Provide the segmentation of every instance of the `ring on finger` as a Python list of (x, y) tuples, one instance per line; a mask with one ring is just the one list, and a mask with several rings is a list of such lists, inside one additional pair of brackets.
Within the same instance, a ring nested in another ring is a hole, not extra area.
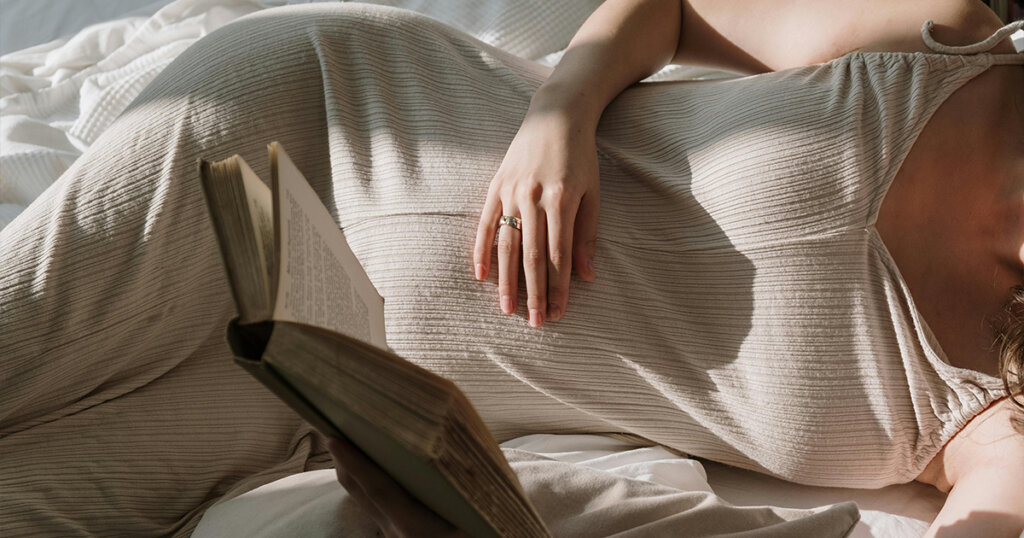
[(499, 222), (499, 227), (503, 225), (509, 226), (521, 232), (522, 232), (522, 228), (521, 221), (518, 217), (507, 215), (502, 215)]

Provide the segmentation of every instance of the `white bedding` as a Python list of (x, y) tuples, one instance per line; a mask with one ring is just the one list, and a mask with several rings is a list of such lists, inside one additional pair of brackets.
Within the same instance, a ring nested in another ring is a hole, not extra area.
[[(860, 510), (860, 520), (849, 534), (849, 538), (921, 536), (943, 503), (944, 495), (930, 487), (919, 484), (909, 484), (874, 490), (858, 490), (801, 486), (747, 471), (715, 463), (687, 458), (659, 447), (637, 447), (628, 442), (597, 435), (530, 435), (502, 443), (503, 449), (524, 451), (579, 467), (579, 471), (607, 473), (622, 482), (647, 481), (678, 491), (711, 492), (737, 506), (774, 506), (790, 508), (813, 509), (845, 502), (856, 502)], [(372, 535), (374, 525), (347, 501), (345, 492), (337, 483), (333, 470), (300, 473), (261, 487), (210, 508), (192, 536), (199, 538), (281, 538), (296, 536)], [(596, 513), (613, 506), (617, 498), (602, 496), (595, 490), (593, 503), (586, 510)]]
[[(376, 528), (363, 514), (351, 507), (331, 470), (300, 473), (256, 489), (210, 509), (194, 532), (193, 537), (225, 538), (230, 537), (270, 538), (295, 536), (296, 530), (304, 536), (343, 536), (371, 535)], [(680, 457), (660, 447), (637, 448), (628, 442), (595, 435), (531, 435), (507, 442), (502, 445), (507, 454), (514, 450), (523, 451), (625, 479), (647, 481), (681, 491), (711, 492), (702, 465), (697, 461)], [(612, 495), (603, 496), (595, 495), (594, 501), (585, 508), (591, 513), (611, 509), (618, 499)]]
[[(46, 188), (56, 180), (106, 128), (139, 92), (177, 55), (197, 39), (232, 20), (261, 8), (257, 2), (246, 0), (190, 0), (170, 3), (150, 17), (131, 16), (92, 25), (71, 36), (61, 38), (0, 57), (0, 228), (6, 225)], [(13, 13), (3, 17), (5, 26), (32, 26), (26, 21), (18, 21)], [(53, 3), (54, 9), (73, 3)]]
[[(195, 40), (236, 18), (264, 8), (265, 4), (250, 0), (179, 0), (172, 2), (121, 2), (116, 7), (136, 13), (77, 30), (96, 21), (96, 13), (77, 2), (47, 3), (49, 11), (37, 9), (45, 4), (4, 1), (0, 31), (11, 35), (16, 27), (34, 27), (61, 33), (75, 30), (74, 34), (0, 57), (0, 229), (10, 222), (79, 157), (157, 73)], [(852, 536), (919, 536), (940, 508), (944, 497), (930, 488), (913, 484), (869, 491), (803, 487), (709, 462), (697, 462), (664, 451), (639, 454), (631, 446), (610, 447), (608, 439), (594, 436), (533, 437), (507, 442), (506, 446), (591, 468), (691, 491), (710, 489), (726, 500), (744, 506), (768, 504), (796, 508), (810, 508), (853, 500), (861, 507), (861, 519)], [(461, 1), (392, 0), (380, 3), (415, 9), (462, 29), (484, 41), (546, 64), (553, 64), (575, 30), (599, 0), (561, 2), (540, 15), (534, 3), (511, 0), (481, 2)], [(315, 471), (296, 475), (262, 487), (210, 510), (195, 535), (226, 536), (229, 528), (242, 535), (314, 535), (333, 528), (342, 494), (329, 471)], [(675, 68), (660, 78), (686, 78), (714, 75), (705, 70)], [(288, 527), (274, 527), (271, 522), (290, 522)]]

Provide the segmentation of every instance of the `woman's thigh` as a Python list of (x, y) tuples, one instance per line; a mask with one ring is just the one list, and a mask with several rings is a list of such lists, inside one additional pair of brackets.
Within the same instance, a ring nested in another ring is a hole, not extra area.
[[(450, 85), (428, 94), (477, 116), (486, 109), (486, 86), (509, 71), (496, 74), (472, 39), (418, 16), (382, 8), (332, 6), (274, 10), (238, 21), (198, 42), (169, 66), (67, 172), (0, 235), (0, 381), (0, 482), (5, 483), (0, 529), (48, 531), (61, 534), (131, 532), (142, 534), (188, 532), (205, 506), (222, 496), (329, 460), (309, 457), (325, 452), (309, 428), (232, 362), (222, 334), (234, 310), (198, 180), (197, 158), (220, 159), (238, 152), (267, 180), (266, 144), (275, 139), (283, 143), (341, 225), (356, 228), (376, 215), (405, 211), (416, 202), (418, 178), (433, 178), (445, 163), (417, 164), (417, 149), (450, 143), (435, 133), (461, 127), (431, 99), (416, 98), (432, 84)], [(488, 111), (493, 116), (526, 109), (531, 85), (518, 79), (511, 102)], [(472, 214), (460, 201), (472, 197), (459, 182), (444, 187), (460, 195), (444, 209), (422, 204), (415, 211)], [(465, 149), (500, 159), (501, 140), (490, 138)], [(406, 169), (409, 181), (395, 187), (379, 170)], [(451, 73), (484, 72), (466, 85)], [(518, 120), (515, 114), (502, 123), (510, 138)], [(366, 236), (353, 232), (354, 246), (366, 249)], [(486, 189), (487, 176), (482, 167), (476, 189)]]

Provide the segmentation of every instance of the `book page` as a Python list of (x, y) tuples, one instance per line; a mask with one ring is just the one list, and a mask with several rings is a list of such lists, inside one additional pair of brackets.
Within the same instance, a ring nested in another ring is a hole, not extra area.
[(261, 264), (261, 273), (265, 279), (265, 295), (268, 301), (272, 299), (271, 294), (272, 276), (271, 272), (274, 266), (274, 235), (272, 194), (270, 190), (241, 157), (236, 157), (240, 168), (258, 253)]
[(211, 220), (225, 266), (234, 301), (241, 319), (245, 324), (269, 320), (272, 314), (272, 271), (276, 264), (273, 249), (273, 204), (271, 191), (246, 164), (240, 156), (235, 155), (219, 162), (199, 161), (199, 174)]
[(343, 233), (301, 173), (280, 146), (275, 143), (271, 145), (271, 164), (274, 175), (274, 202), (276, 230), (275, 241), (279, 251), (274, 319), (309, 324), (347, 335), (386, 349), (383, 301), (347, 243)]

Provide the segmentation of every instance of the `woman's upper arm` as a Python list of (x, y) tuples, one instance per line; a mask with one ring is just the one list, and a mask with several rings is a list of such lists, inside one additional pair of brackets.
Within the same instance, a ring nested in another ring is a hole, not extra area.
[(904, 52), (927, 51), (921, 39), (920, 31), (924, 21), (931, 19), (936, 23), (932, 34), (938, 41), (953, 45), (974, 43), (985, 38), (1001, 25), (999, 19), (979, 0), (913, 0), (898, 2), (887, 0), (682, 0), (682, 24), (678, 48), (672, 63), (698, 64), (747, 72), (761, 72), (825, 62), (855, 50)]

